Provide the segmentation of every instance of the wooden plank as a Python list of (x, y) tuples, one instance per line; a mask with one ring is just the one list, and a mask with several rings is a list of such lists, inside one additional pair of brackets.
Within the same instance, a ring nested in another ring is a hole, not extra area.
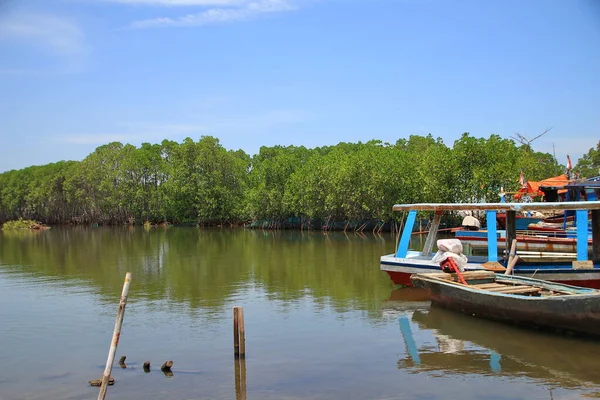
[(499, 272), (503, 272), (507, 269), (498, 262), (495, 262), (489, 261), (487, 262), (482, 264), (485, 269), (490, 271)]
[(497, 293), (510, 294), (514, 294), (535, 293), (540, 292), (544, 289), (541, 288), (524, 286), (524, 287), (507, 288), (507, 289), (500, 291), (496, 291)]
[(422, 256), (431, 256), (432, 251), (434, 244), (434, 242), (437, 237), (439, 227), (441, 219), (442, 214), (441, 210), (435, 213), (434, 219), (430, 228), (425, 244), (421, 253)]
[(504, 284), (494, 283), (485, 283), (487, 284), (482, 284), (472, 285), (472, 286), (477, 288), (484, 289), (498, 287), (506, 287), (508, 286)]
[[(468, 281), (470, 280), (487, 279), (495, 279), (495, 273), (491, 271), (483, 270), (479, 271), (472, 271), (462, 272), (463, 277)], [(457, 276), (456, 273), (434, 272), (427, 272), (420, 275), (429, 276), (440, 279), (451, 280), (456, 279)]]
[(495, 293), (502, 293), (506, 294), (519, 293), (539, 292), (543, 290), (542, 288), (535, 287), (527, 285), (512, 286), (504, 285), (500, 287), (480, 288), (483, 290)]
[(577, 270), (582, 269), (593, 269), (594, 267), (593, 262), (592, 260), (589, 260), (585, 261), (572, 261), (572, 265), (573, 269)]
[(491, 271), (484, 270), (481, 270), (477, 271), (467, 271), (462, 273), (463, 277), (467, 280), (474, 279), (483, 279), (489, 277), (494, 278), (495, 274)]
[(502, 285), (501, 287), (497, 287), (485, 288), (483, 289), (485, 290), (493, 292), (500, 292), (506, 289), (519, 288), (527, 287), (531, 287), (532, 286), (524, 285)]
[(576, 293), (571, 293), (571, 292), (556, 290), (550, 290), (542, 292), (542, 295), (547, 296), (557, 296), (572, 295)]

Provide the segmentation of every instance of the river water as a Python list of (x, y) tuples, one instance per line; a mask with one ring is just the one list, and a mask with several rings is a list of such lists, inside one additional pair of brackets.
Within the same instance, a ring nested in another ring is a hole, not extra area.
[[(126, 356), (126, 369), (115, 363), (113, 374), (117, 383), (108, 389), (107, 399), (554, 399), (600, 398), (600, 342), (555, 336), (483, 321), (430, 306), (423, 292), (412, 288), (394, 289), (386, 274), (379, 270), (379, 256), (394, 251), (395, 237), (336, 233), (235, 230), (200, 230), (193, 228), (53, 228), (45, 232), (0, 233), (0, 399), (95, 399), (99, 389), (88, 385), (89, 380), (102, 377), (126, 271), (133, 275), (117, 357)], [(232, 307), (244, 306), (246, 345), (245, 373), (241, 377), (233, 359)], [(173, 359), (173, 375), (160, 372), (161, 363)], [(144, 373), (142, 362), (151, 361), (153, 370)]]

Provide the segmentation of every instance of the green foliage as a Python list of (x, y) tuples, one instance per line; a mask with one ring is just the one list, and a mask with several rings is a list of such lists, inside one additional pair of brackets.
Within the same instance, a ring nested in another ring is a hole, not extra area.
[(2, 230), (6, 231), (25, 230), (29, 230), (38, 228), (41, 224), (39, 222), (31, 220), (25, 220), (20, 218), (17, 220), (13, 220), (5, 222), (2, 226)]
[[(242, 150), (228, 151), (213, 136), (203, 136), (197, 141), (187, 137), (180, 143), (166, 140), (159, 144), (143, 143), (139, 148), (115, 142), (99, 147), (80, 162), (62, 162), (0, 173), (0, 221), (14, 220), (21, 217), (51, 223), (100, 224), (155, 224), (167, 222), (206, 225), (224, 225), (260, 220), (274, 221), (273, 227), (291, 219), (305, 223), (320, 221), (325, 228), (335, 221), (347, 221), (352, 228), (369, 221), (391, 221), (402, 216), (392, 212), (392, 205), (398, 203), (488, 201), (497, 201), (500, 188), (510, 191), (518, 189), (518, 179), (521, 169), (528, 180), (539, 180), (560, 174), (564, 170), (550, 154), (534, 152), (530, 147), (518, 146), (511, 140), (493, 134), (488, 138), (476, 138), (465, 133), (449, 149), (439, 137), (414, 135), (391, 144), (375, 140), (309, 149), (302, 146), (263, 147), (252, 158)], [(591, 175), (600, 165), (600, 142), (597, 147), (582, 158), (576, 167), (585, 175)]]
[(290, 208), (284, 201), (288, 191), (287, 185), (293, 173), (304, 165), (312, 153), (307, 148), (291, 146), (287, 147), (277, 146), (270, 148), (262, 146), (258, 154), (252, 158), (252, 168), (249, 175), (249, 187), (247, 195), (248, 207), (248, 213), (256, 218), (282, 220), (296, 214), (294, 207)]
[(581, 176), (590, 178), (591, 177), (600, 176), (600, 141), (596, 144), (596, 148), (590, 148), (587, 154), (583, 155), (583, 157), (579, 159), (574, 169), (575, 172), (580, 172)]

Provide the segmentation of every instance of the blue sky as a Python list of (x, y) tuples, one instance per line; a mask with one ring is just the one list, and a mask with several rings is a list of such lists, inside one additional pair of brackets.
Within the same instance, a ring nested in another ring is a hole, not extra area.
[(0, 171), (65, 160), (81, 160), (99, 146), (115, 140), (136, 145), (208, 135), (218, 137), (224, 147), (256, 153), (262, 145), (303, 145), (309, 147), (378, 139), (391, 143), (410, 134), (432, 134), (451, 146), (463, 131), (482, 138), (494, 133), (510, 139), (518, 133), (531, 139), (551, 126), (552, 130), (532, 143), (535, 150), (554, 153), (563, 165), (569, 153), (574, 162), (600, 140), (600, 0), (137, 0), (0, 0)]

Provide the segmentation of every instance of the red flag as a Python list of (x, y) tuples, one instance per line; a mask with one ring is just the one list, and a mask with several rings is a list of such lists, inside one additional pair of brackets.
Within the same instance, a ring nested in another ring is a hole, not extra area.
[(570, 170), (573, 168), (572, 165), (571, 160), (568, 154), (567, 156), (567, 169)]

